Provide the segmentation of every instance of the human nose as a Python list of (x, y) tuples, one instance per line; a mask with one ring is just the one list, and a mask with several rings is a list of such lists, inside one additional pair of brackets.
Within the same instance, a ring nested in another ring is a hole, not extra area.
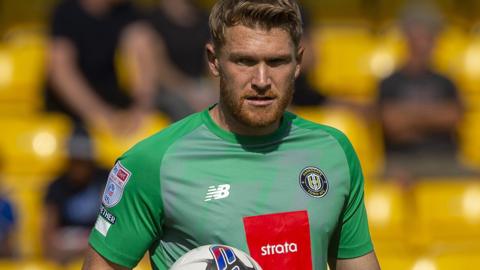
[(266, 64), (261, 63), (256, 67), (252, 81), (252, 88), (256, 90), (266, 90), (270, 87), (271, 83), (270, 82), (270, 78), (268, 68)]

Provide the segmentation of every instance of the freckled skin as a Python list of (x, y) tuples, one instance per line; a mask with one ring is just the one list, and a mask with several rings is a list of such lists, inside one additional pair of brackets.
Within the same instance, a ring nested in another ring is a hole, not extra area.
[(251, 28), (241, 25), (226, 28), (225, 35), (225, 44), (220, 48), (214, 48), (212, 44), (207, 44), (207, 51), (209, 58), (209, 63), (212, 74), (220, 78), (220, 103), (211, 112), (213, 118), (224, 128), (239, 134), (248, 135), (261, 135), (270, 133), (278, 128), (282, 115), (292, 98), (294, 81), (299, 74), (301, 57), (303, 52), (303, 48), (296, 48), (288, 32), (280, 28), (273, 28), (269, 30), (257, 27)]

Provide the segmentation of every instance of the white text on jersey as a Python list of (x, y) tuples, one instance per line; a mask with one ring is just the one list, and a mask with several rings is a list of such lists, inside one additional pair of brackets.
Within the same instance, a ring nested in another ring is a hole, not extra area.
[(261, 249), (261, 255), (264, 256), (278, 254), (290, 253), (294, 253), (298, 251), (298, 248), (296, 243), (290, 243), (286, 242), (283, 244), (273, 245), (267, 244), (266, 246), (262, 246)]

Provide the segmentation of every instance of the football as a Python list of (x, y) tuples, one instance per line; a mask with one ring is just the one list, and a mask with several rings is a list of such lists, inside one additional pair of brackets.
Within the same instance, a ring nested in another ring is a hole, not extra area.
[(213, 244), (211, 245), (203, 245), (188, 252), (178, 259), (170, 269), (171, 270), (258, 270), (262, 269), (254, 259), (244, 252), (238, 249), (229, 246)]

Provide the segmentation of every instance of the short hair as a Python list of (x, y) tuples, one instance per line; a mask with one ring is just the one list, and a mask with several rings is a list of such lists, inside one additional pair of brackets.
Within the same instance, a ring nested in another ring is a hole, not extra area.
[(258, 27), (268, 30), (278, 27), (284, 29), (289, 33), (295, 46), (298, 47), (302, 36), (302, 19), (299, 7), (296, 0), (219, 0), (212, 8), (209, 19), (210, 33), (214, 45), (219, 48), (225, 44), (225, 32), (226, 28), (238, 25), (242, 25), (253, 28)]
[(400, 16), (400, 25), (403, 31), (408, 32), (410, 29), (418, 27), (420, 25), (426, 28), (430, 33), (437, 34), (443, 29), (443, 17), (440, 11), (436, 5), (431, 1), (409, 1), (404, 7), (401, 11)]

